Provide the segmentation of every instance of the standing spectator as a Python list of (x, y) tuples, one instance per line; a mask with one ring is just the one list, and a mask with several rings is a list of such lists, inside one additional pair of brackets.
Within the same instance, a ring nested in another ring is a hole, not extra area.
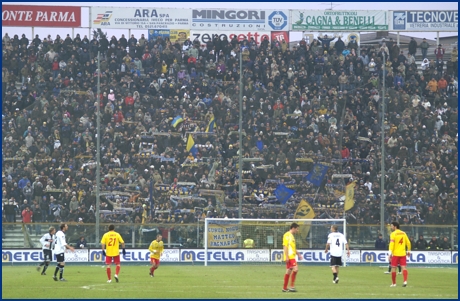
[(443, 58), (445, 53), (445, 49), (444, 48), (443, 49), (441, 44), (440, 44), (437, 46), (439, 47), (434, 50), (434, 54), (436, 55), (436, 66), (440, 66), (438, 65), (443, 64)]
[(416, 53), (417, 47), (418, 46), (416, 41), (415, 41), (414, 37), (411, 37), (411, 39), (409, 43), (409, 54), (410, 54), (415, 57)]
[(378, 236), (377, 240), (375, 242), (375, 249), (378, 250), (385, 250), (387, 249), (387, 245), (385, 240), (383, 239), (383, 235), (380, 233)]
[(31, 227), (33, 212), (29, 209), (31, 208), (27, 205), (24, 210), (23, 209), (21, 216), (22, 214), (22, 220), (23, 224), (25, 224), (28, 229), (29, 233), (32, 234), (32, 225)]
[(428, 58), (427, 57), (427, 55), (428, 49), (430, 45), (427, 43), (426, 38), (423, 38), (422, 42), (419, 46), (421, 49), (422, 55), (422, 59)]

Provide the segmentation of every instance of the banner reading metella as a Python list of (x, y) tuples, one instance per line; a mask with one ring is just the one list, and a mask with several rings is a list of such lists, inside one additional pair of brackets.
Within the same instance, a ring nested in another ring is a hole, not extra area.
[(291, 30), (318, 30), (341, 31), (353, 31), (357, 30), (362, 31), (389, 30), (387, 11), (362, 11), (358, 10), (354, 11), (344, 11), (328, 10), (320, 11), (298, 10), (291, 10), (290, 25)]

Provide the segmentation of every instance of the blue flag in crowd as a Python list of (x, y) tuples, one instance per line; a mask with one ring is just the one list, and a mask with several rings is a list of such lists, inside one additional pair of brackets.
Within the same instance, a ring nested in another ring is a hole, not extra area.
[(329, 166), (321, 163), (315, 163), (312, 170), (305, 178), (305, 179), (311, 183), (316, 186), (320, 186), (328, 170)]
[(274, 193), (276, 197), (280, 202), (281, 204), (285, 204), (290, 197), (295, 193), (295, 190), (287, 188), (285, 185), (281, 184), (280, 185), (279, 184), (274, 192)]

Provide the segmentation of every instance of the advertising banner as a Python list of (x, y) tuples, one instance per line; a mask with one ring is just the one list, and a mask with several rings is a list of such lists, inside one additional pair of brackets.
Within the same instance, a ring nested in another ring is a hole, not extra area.
[[(44, 261), (44, 258), (42, 249), (16, 249), (14, 250), (2, 250), (2, 263), (15, 262), (32, 262), (39, 263)], [(88, 249), (75, 249), (75, 252), (71, 252), (70, 250), (66, 250), (64, 256), (66, 262), (88, 262)], [(56, 257), (53, 252), (53, 261), (56, 262)]]
[[(269, 249), (265, 250), (231, 249), (233, 250), (208, 250), (207, 260), (211, 262), (245, 262), (249, 261), (256, 262), (266, 262), (270, 261), (270, 254)], [(183, 249), (180, 256), (181, 262), (185, 262), (196, 261), (201, 262), (205, 260), (205, 251), (197, 249), (192, 250), (190, 249)]]
[[(409, 257), (407, 257), (407, 263), (440, 264), (452, 264), (452, 256), (451, 251), (413, 251)], [(361, 263), (377, 263), (388, 264), (388, 251), (362, 250), (361, 253)]]
[(2, 26), (16, 26), (39, 27), (61, 27), (72, 28), (81, 27), (81, 7), (73, 6), (46, 6), (24, 5), (16, 5), (2, 4)]
[(391, 20), (390, 30), (401, 31), (437, 31), (458, 32), (458, 11), (448, 11), (440, 10), (438, 11), (390, 11)]
[(91, 7), (90, 27), (117, 29), (175, 29), (190, 28), (190, 10), (186, 9), (176, 9), (160, 8), (156, 9), (148, 8), (138, 8), (104, 7)]
[(195, 41), (193, 40), (197, 37), (201, 44), (205, 44), (212, 39), (215, 34), (219, 35), (220, 39), (223, 40), (225, 35), (229, 42), (235, 35), (239, 41), (243, 41), (246, 37), (250, 41), (253, 37), (258, 46), (265, 37), (271, 42), (271, 32), (267, 31), (249, 30), (244, 31), (242, 30), (229, 31), (223, 32), (219, 30), (191, 30), (190, 33), (191, 41)]
[(152, 40), (156, 40), (160, 35), (163, 39), (168, 38), (169, 38), (171, 42), (171, 43), (175, 43), (177, 41), (182, 44), (185, 41), (190, 37), (190, 30), (186, 29), (159, 29), (161, 30), (155, 29), (150, 29), (148, 32), (148, 37), (149, 41)]
[[(126, 255), (120, 255), (120, 262), (150, 262), (150, 251), (147, 249), (126, 249)], [(159, 261), (168, 262), (179, 262), (179, 253), (180, 255), (179, 249), (165, 249)], [(101, 250), (92, 249), (89, 253), (89, 262), (105, 262), (105, 256), (103, 255)]]
[(351, 11), (325, 10), (310, 11), (308, 10), (291, 10), (290, 25), (290, 30), (318, 30), (341, 31), (364, 31), (389, 30), (388, 19), (387, 11), (359, 11), (361, 10)]
[(209, 223), (207, 231), (208, 241), (208, 247), (215, 248), (234, 248), (238, 247), (239, 239), (240, 235), (239, 228), (238, 224), (233, 222), (219, 221), (213, 221)]
[(277, 31), (284, 30), (288, 30), (289, 18), (289, 10), (283, 10), (278, 11), (274, 10), (243, 10), (209, 9), (193, 9), (191, 18), (191, 29), (196, 30), (205, 30), (212, 29), (222, 31), (244, 30), (248, 29), (253, 30), (264, 30), (269, 31), (273, 30)]
[[(324, 250), (298, 250), (302, 255), (302, 260), (298, 260), (298, 262), (311, 263), (317, 263), (321, 262), (326, 263), (330, 262), (330, 252), (324, 254)], [(350, 258), (344, 252), (343, 261), (347, 262), (360, 263), (360, 250), (350, 250)], [(272, 262), (281, 261), (283, 260), (283, 250), (271, 250), (271, 254), (270, 256)]]

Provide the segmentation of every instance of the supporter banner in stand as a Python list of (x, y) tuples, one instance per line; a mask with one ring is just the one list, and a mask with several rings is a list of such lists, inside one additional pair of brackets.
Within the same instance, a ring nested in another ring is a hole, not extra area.
[(437, 31), (458, 32), (458, 11), (450, 11), (441, 10), (437, 11), (390, 11), (390, 30), (401, 31)]
[(148, 31), (148, 37), (149, 41), (152, 40), (156, 40), (160, 35), (163, 39), (168, 38), (169, 38), (171, 42), (172, 43), (176, 43), (174, 42), (179, 41), (179, 43), (182, 43), (190, 37), (190, 30), (186, 29), (151, 29), (149, 30)]
[(211, 221), (208, 226), (208, 231), (207, 235), (208, 247), (211, 248), (234, 248), (238, 247), (240, 234), (238, 224), (233, 222), (221, 221)]
[(105, 29), (105, 28), (116, 29), (177, 29), (190, 28), (190, 10), (186, 9), (181, 9), (159, 8), (155, 9), (149, 8), (138, 8), (104, 7), (92, 7), (90, 10), (90, 27)]
[(244, 10), (206, 9), (193, 9), (191, 12), (191, 29), (202, 30), (214, 29), (221, 31), (246, 30), (246, 29), (255, 30), (264, 30), (268, 31), (275, 30), (288, 30), (289, 18), (289, 10), (283, 10), (278, 11), (274, 10)]
[(336, 42), (338, 37), (341, 37), (342, 41), (347, 45), (352, 39), (355, 39), (358, 44), (359, 47), (360, 43), (360, 36), (359, 32), (345, 32), (339, 31), (341, 32), (333, 31), (326, 31), (320, 32), (316, 31), (308, 32), (307, 31), (302, 33), (302, 37), (305, 38), (307, 44), (310, 45), (310, 44), (313, 40), (314, 39), (318, 39), (318, 37), (323, 37), (327, 34), (329, 38), (333, 37), (337, 37), (331, 43), (331, 47)]
[(362, 11), (358, 10), (354, 11), (324, 10), (291, 10), (290, 21), (290, 30), (321, 30), (344, 31), (366, 31), (387, 30), (389, 29), (388, 20), (388, 15), (387, 11)]
[(67, 27), (72, 28), (81, 27), (81, 7), (75, 6), (46, 6), (24, 5), (16, 5), (2, 4), (2, 26), (9, 26), (46, 27)]
[(229, 31), (223, 32), (219, 30), (191, 30), (190, 35), (191, 41), (195, 41), (193, 40), (197, 37), (201, 44), (205, 44), (213, 38), (213, 35), (218, 34), (221, 40), (223, 40), (225, 35), (229, 42), (235, 35), (239, 41), (243, 41), (246, 37), (250, 41), (252, 37), (259, 46), (261, 42), (266, 36), (268, 40), (271, 41), (271, 32), (269, 31), (248, 30), (244, 31), (243, 30)]
[(287, 31), (272, 31), (271, 34), (271, 41), (276, 41), (282, 42), (283, 40), (284, 39), (286, 43), (288, 43), (290, 42), (289, 37), (289, 32)]

